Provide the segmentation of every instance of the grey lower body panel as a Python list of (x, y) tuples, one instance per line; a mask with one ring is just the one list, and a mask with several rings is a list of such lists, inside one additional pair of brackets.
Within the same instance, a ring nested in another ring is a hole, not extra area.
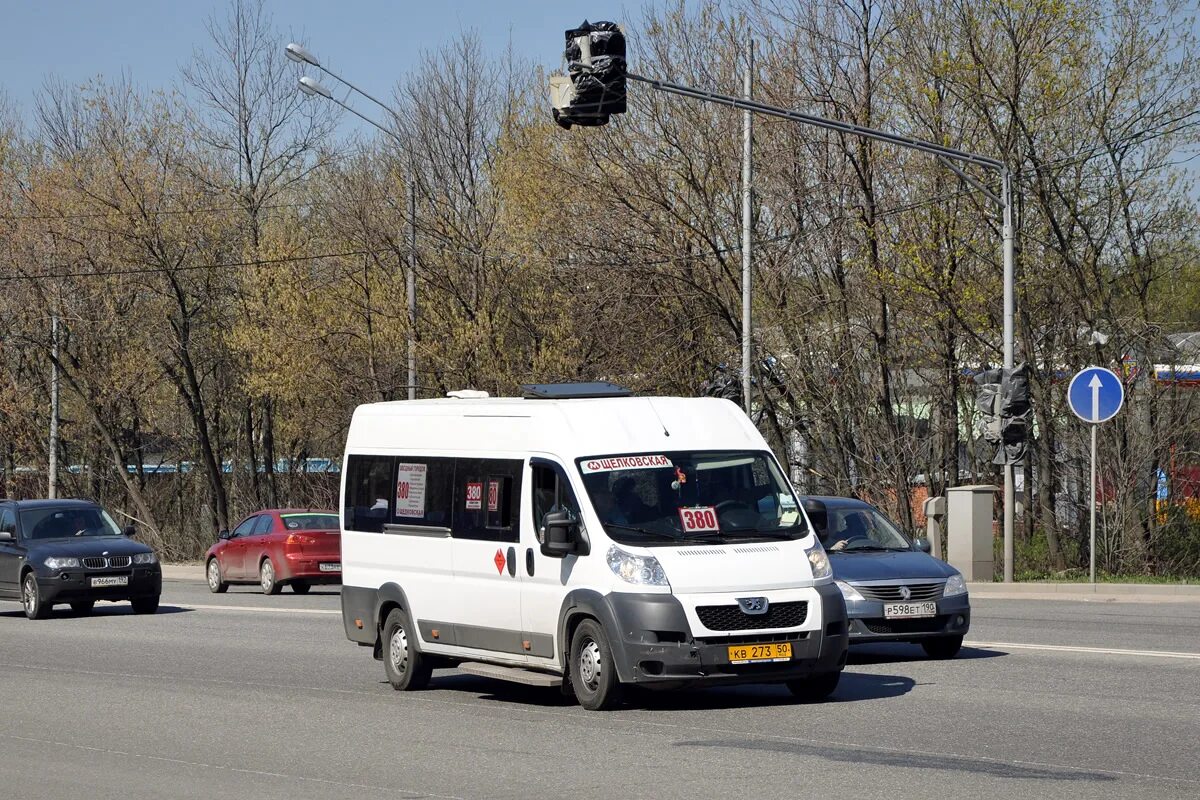
[[(51, 604), (84, 601), (118, 601), (161, 595), (161, 570), (156, 567), (136, 567), (127, 572), (95, 574), (75, 570), (62, 573), (56, 577), (38, 577), (37, 581), (43, 604)], [(117, 574), (129, 577), (127, 585), (119, 586), (91, 587), (92, 577), (106, 577)]]

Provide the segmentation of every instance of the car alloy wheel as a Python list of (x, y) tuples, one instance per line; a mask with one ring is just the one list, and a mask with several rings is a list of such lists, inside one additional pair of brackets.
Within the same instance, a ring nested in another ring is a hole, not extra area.
[(32, 620), (43, 619), (48, 615), (50, 608), (45, 605), (42, 600), (36, 578), (33, 572), (28, 572), (22, 583), (22, 603), (26, 617)]
[(269, 595), (277, 594), (279, 590), (276, 573), (271, 558), (266, 558), (262, 563), (260, 567), (260, 586), (263, 593)]

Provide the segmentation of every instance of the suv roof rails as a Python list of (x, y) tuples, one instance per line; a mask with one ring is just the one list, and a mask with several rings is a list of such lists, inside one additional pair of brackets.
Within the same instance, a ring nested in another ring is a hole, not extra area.
[(529, 399), (567, 399), (629, 397), (633, 396), (632, 390), (607, 381), (588, 382), (539, 384), (530, 384), (522, 385), (523, 397)]

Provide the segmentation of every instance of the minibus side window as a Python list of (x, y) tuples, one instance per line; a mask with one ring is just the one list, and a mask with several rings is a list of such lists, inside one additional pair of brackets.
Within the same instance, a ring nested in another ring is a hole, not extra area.
[(534, 530), (538, 531), (544, 516), (552, 511), (570, 510), (578, 520), (580, 516), (579, 506), (567, 480), (560, 470), (548, 464), (534, 463), (530, 466), (532, 470), (533, 511), (534, 515)]
[(426, 526), (449, 529), (451, 525), (454, 491), (455, 458), (416, 457), (402, 456), (396, 460), (395, 483), (393, 489), (394, 498), (390, 522), (397, 525)]
[(507, 459), (457, 459), (455, 469), (452, 536), (456, 538), (508, 542), (519, 542), (519, 529), (516, 512), (520, 490), (522, 461)]
[(346, 530), (379, 533), (390, 516), (395, 458), (388, 457), (351, 455), (348, 460), (343, 524)]

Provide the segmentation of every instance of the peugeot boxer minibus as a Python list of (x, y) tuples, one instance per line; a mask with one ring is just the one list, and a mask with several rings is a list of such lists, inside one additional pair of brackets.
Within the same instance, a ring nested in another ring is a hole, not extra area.
[(589, 709), (610, 708), (619, 701), (623, 684), (657, 687), (741, 683), (782, 683), (803, 700), (820, 700), (834, 691), (845, 661), (848, 636), (844, 600), (832, 581), (829, 562), (784, 472), (747, 416), (731, 401), (713, 398), (636, 397), (610, 384), (530, 385), (522, 398), (490, 398), (480, 392), (458, 392), (444, 399), (374, 403), (357, 407), (348, 433), (342, 484), (342, 611), (347, 638), (373, 649), (396, 690), (419, 689), (442, 667), (535, 685), (559, 686)]

